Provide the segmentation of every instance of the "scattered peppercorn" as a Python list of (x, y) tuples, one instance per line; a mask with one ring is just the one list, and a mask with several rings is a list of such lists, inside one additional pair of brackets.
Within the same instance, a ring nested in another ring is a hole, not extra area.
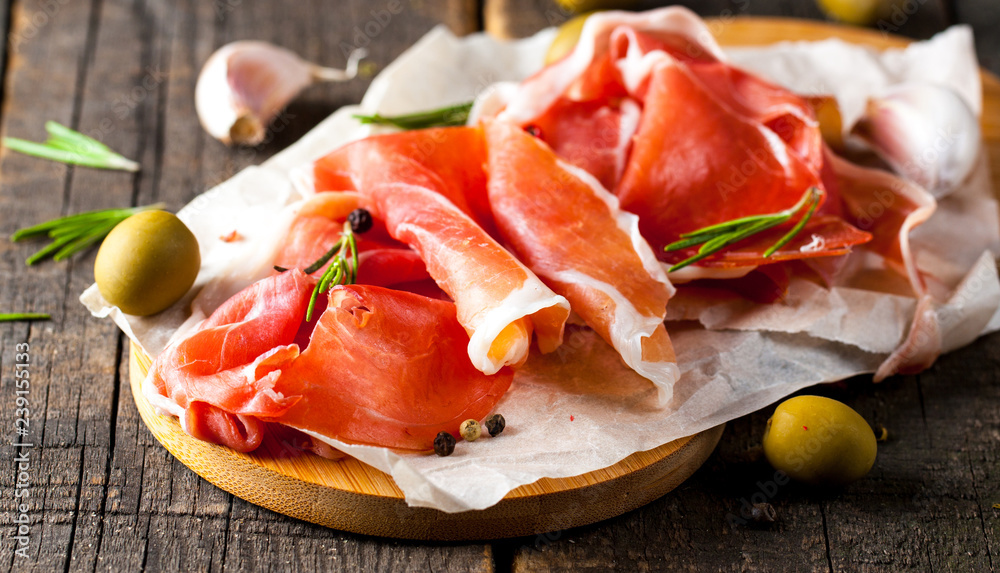
[(762, 503), (754, 503), (751, 510), (751, 517), (755, 522), (762, 523), (772, 523), (776, 521), (777, 515), (776, 511), (771, 504), (764, 502)]
[(456, 440), (450, 433), (442, 431), (436, 437), (434, 441), (434, 450), (437, 455), (443, 457), (451, 455), (455, 448)]
[(479, 423), (473, 419), (469, 419), (460, 424), (460, 433), (463, 439), (469, 442), (476, 441), (481, 435), (481, 428)]
[(526, 132), (536, 138), (541, 138), (542, 134), (541, 128), (537, 126), (532, 124), (527, 126), (524, 128)]
[(352, 232), (359, 234), (363, 234), (372, 228), (373, 224), (373, 220), (369, 211), (363, 208), (359, 208), (352, 211), (348, 216), (348, 221), (351, 227)]
[(494, 437), (502, 433), (505, 428), (505, 420), (503, 416), (499, 414), (494, 414), (485, 419), (485, 425), (490, 436)]

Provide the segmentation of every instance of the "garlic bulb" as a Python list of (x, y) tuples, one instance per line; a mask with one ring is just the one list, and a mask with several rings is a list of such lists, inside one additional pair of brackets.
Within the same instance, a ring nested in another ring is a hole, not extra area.
[(356, 76), (359, 60), (365, 56), (365, 50), (359, 49), (350, 54), (346, 69), (342, 70), (322, 67), (303, 60), (292, 51), (262, 41), (239, 41), (222, 46), (206, 62), (199, 76), (195, 91), (196, 110), (202, 125), (209, 134), (227, 144), (257, 145), (263, 141), (267, 126), (278, 113), (307, 86), (320, 81), (346, 81)]
[(963, 182), (973, 168), (980, 149), (980, 129), (978, 119), (967, 103), (953, 90), (938, 85), (926, 83), (910, 83), (896, 86), (887, 91), (882, 97), (870, 99), (865, 113), (852, 130), (852, 134), (860, 138), (900, 175), (925, 188), (937, 198), (945, 196)]

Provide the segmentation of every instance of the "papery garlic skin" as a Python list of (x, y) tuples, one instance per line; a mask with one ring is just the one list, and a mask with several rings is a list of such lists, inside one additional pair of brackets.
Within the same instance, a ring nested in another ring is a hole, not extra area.
[(962, 183), (973, 169), (981, 147), (981, 134), (978, 118), (962, 97), (951, 89), (930, 83), (907, 83), (893, 87), (878, 98), (870, 98), (864, 115), (853, 128), (852, 134), (860, 139), (879, 155), (892, 169), (905, 178), (925, 188), (937, 198), (944, 197)]
[(237, 41), (219, 48), (206, 62), (199, 76), (195, 91), (195, 103), (200, 122), (209, 134), (227, 144), (257, 145), (264, 140), (268, 124), (305, 88), (317, 81), (345, 81), (356, 75), (358, 61), (365, 55), (363, 51), (352, 52), (346, 70), (340, 70), (320, 67), (304, 60), (292, 51), (262, 41)]

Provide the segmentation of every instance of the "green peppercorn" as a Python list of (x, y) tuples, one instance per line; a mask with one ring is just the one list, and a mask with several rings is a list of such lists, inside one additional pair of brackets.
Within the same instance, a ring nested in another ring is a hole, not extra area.
[(436, 454), (443, 457), (451, 455), (455, 448), (456, 440), (450, 433), (442, 431), (436, 437), (434, 441), (434, 450)]
[(502, 433), (505, 427), (505, 420), (503, 416), (499, 414), (494, 414), (485, 419), (485, 425), (490, 436), (494, 437)]
[(460, 433), (463, 439), (469, 442), (476, 441), (481, 435), (481, 428), (479, 423), (473, 419), (469, 419), (460, 424)]

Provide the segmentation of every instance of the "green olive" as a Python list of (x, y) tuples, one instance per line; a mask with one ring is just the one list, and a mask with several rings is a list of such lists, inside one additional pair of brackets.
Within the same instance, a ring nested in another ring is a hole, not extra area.
[(180, 299), (192, 286), (197, 276), (201, 262), (197, 239), (184, 223), (174, 215), (165, 211), (153, 210), (138, 213), (119, 223), (106, 237), (99, 250), (95, 264), (95, 279), (103, 298), (127, 314), (146, 316), (162, 311)]
[(783, 471), (796, 480), (819, 486), (841, 486), (865, 476), (874, 464), (877, 449), (875, 436), (869, 424), (856, 412), (845, 404), (832, 399), (816, 396), (797, 396), (781, 403), (767, 423), (763, 439), (763, 448), (765, 455), (774, 468)]
[(576, 16), (560, 25), (554, 38), (546, 54), (544, 62), (548, 65), (563, 58), (573, 50), (578, 42), (582, 32), (583, 27), (587, 19), (594, 12), (590, 12)]

